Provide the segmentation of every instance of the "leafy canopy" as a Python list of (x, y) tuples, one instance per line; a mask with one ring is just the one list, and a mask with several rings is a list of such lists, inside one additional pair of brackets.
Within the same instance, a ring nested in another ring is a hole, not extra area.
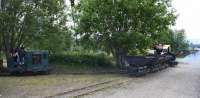
[(35, 49), (40, 49), (57, 50), (69, 45), (70, 39), (70, 34), (67, 30), (66, 25), (67, 18), (66, 17), (65, 9), (64, 0), (1, 0), (0, 11), (0, 38), (3, 46), (3, 50), (7, 53), (14, 48), (21, 46), (24, 46), (29, 47)]
[(78, 29), (77, 33), (80, 37), (82, 43), (89, 44), (96, 48), (105, 50), (112, 53), (116, 58), (121, 55), (126, 55), (130, 51), (134, 49), (142, 50), (147, 48), (152, 45), (153, 42), (157, 39), (160, 32), (168, 30), (170, 26), (174, 23), (175, 19), (172, 8), (170, 6), (170, 0), (81, 0), (79, 6), (77, 6), (79, 13)]

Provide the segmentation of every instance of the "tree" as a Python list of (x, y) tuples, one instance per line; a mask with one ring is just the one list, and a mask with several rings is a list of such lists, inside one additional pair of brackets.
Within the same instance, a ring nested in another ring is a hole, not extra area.
[[(3, 49), (6, 54), (7, 57), (9, 57), (9, 52), (14, 48), (19, 47), (24, 45), (25, 46), (34, 48), (47, 49), (52, 48), (56, 49), (60, 47), (57, 47), (50, 44), (60, 44), (64, 47), (62, 43), (66, 43), (65, 46), (67, 45), (70, 40), (70, 35), (65, 25), (66, 25), (67, 17), (66, 19), (64, 0), (1, 0), (0, 11), (0, 36), (3, 42)], [(62, 36), (64, 37), (59, 37)]]
[(177, 30), (174, 32), (175, 40), (174, 38), (175, 43), (174, 41), (174, 47), (175, 49), (173, 50), (177, 51), (184, 50), (188, 49), (189, 45), (189, 43), (186, 39), (185, 34), (185, 30), (181, 29), (183, 30)]
[(175, 17), (172, 10), (170, 8), (170, 1), (166, 0), (81, 0), (78, 9), (79, 13), (78, 28), (77, 35), (79, 35), (81, 42), (86, 44), (90, 43), (89, 46), (93, 45), (95, 47), (99, 49), (103, 49), (109, 53), (112, 53), (116, 60), (117, 65), (123, 65), (123, 60), (125, 55), (130, 51), (134, 49), (142, 50), (148, 48), (154, 41), (159, 33), (164, 30), (168, 29), (170, 25), (174, 24)]
[(158, 39), (157, 38), (157, 42), (159, 42), (165, 44), (170, 44), (172, 48), (172, 51), (175, 52), (179, 51), (180, 50), (187, 50), (189, 46), (189, 42), (186, 40), (185, 34), (185, 30), (181, 29), (183, 30), (166, 30), (166, 32), (161, 32)]

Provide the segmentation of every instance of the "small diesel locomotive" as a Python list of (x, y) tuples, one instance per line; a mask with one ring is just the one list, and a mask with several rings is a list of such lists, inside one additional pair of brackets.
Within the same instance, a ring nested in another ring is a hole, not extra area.
[(20, 61), (22, 62), (18, 61), (20, 60), (15, 60), (18, 59), (14, 57), (10, 57), (7, 62), (7, 70), (8, 72), (13, 74), (20, 73), (43, 73), (48, 74), (49, 72), (48, 56), (48, 52), (46, 51), (28, 51), (24, 53), (24, 57), (19, 59), (24, 59)]

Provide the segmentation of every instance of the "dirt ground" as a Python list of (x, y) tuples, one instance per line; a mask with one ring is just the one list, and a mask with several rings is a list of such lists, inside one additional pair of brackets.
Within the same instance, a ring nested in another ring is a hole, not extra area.
[(54, 94), (73, 89), (96, 83), (110, 80), (114, 79), (123, 78), (121, 79), (126, 78), (118, 75), (105, 74), (99, 75), (78, 75), (60, 74), (50, 74), (52, 75), (48, 75), (28, 76), (0, 76), (0, 98), (42, 98), (46, 96), (54, 95)]
[(145, 76), (146, 77), (141, 77), (134, 79), (129, 83), (126, 85), (121, 87), (117, 87), (110, 89), (85, 96), (83, 97), (86, 98), (200, 98), (200, 65), (196, 64), (197, 65), (185, 64), (181, 63), (183, 64), (179, 64), (176, 68), (169, 68), (163, 71)]

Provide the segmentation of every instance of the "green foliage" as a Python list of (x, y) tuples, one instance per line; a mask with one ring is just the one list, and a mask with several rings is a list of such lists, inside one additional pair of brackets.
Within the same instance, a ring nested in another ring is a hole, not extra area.
[(0, 31), (0, 36), (3, 41), (3, 47), (4, 51), (8, 53), (13, 48), (25, 45), (27, 47), (35, 49), (44, 49), (53, 50), (54, 52), (67, 46), (70, 46), (70, 38), (71, 36), (66, 27), (66, 14), (65, 9), (64, 0), (1, 0), (0, 13), (0, 26), (1, 24)]
[[(171, 6), (171, 0), (80, 0), (79, 4), (75, 6), (75, 0), (70, 0), (71, 4), (71, 9), (69, 10), (64, 4), (64, 0), (0, 0), (0, 46), (7, 56), (9, 55), (9, 51), (15, 47), (24, 46), (30, 49), (37, 49), (50, 51), (52, 62), (58, 62), (68, 64), (83, 65), (102, 66), (113, 65), (108, 57), (99, 55), (82, 53), (74, 54), (62, 54), (69, 50), (75, 49), (80, 51), (91, 50), (108, 52), (106, 54), (112, 54), (116, 60), (117, 64), (121, 65), (123, 57), (127, 55), (142, 55), (146, 54), (146, 49), (151, 48), (156, 43), (170, 44), (174, 51), (187, 48), (188, 44), (182, 31), (175, 31), (171, 30), (170, 26), (174, 25), (176, 17), (173, 9)], [(74, 22), (73, 29), (70, 30), (66, 25), (67, 19), (68, 19)], [(72, 38), (71, 32), (75, 33), (76, 41)], [(67, 15), (71, 10), (71, 17)]]
[(0, 53), (0, 60), (4, 59), (3, 58), (3, 55), (1, 51)]
[(183, 30), (178, 30), (180, 31), (175, 31), (174, 34), (174, 44), (173, 42), (174, 46), (173, 44), (174, 47), (174, 51), (188, 50), (189, 44), (189, 43), (186, 39), (185, 35), (185, 31)]
[(162, 0), (80, 0), (80, 4), (77, 8), (79, 12), (78, 30), (77, 33), (81, 38), (81, 42), (87, 46), (92, 47), (92, 46), (98, 49), (102, 49), (108, 52), (113, 54), (115, 58), (120, 59), (120, 56), (126, 55), (130, 51), (134, 49), (142, 50), (150, 47), (156, 38), (156, 37), (160, 32), (169, 28), (169, 26), (173, 24), (176, 17), (174, 16), (173, 11), (170, 7), (170, 1)]
[(130, 50), (127, 55), (128, 55), (132, 56), (130, 55), (139, 56), (143, 56), (148, 54), (146, 50), (147, 49), (139, 49), (141, 50), (137, 49), (133, 49), (135, 50)]
[(50, 62), (53, 63), (59, 64), (57, 63), (68, 65), (86, 66), (93, 67), (102, 67), (106, 68), (111, 67), (113, 66), (112, 59), (113, 58), (110, 58), (102, 54), (96, 55), (92, 54), (88, 54), (80, 53), (81, 52), (77, 53), (64, 54), (60, 55), (51, 55), (50, 58)]
[(182, 50), (187, 50), (189, 46), (189, 43), (186, 39), (185, 35), (185, 31), (183, 30), (178, 30), (172, 31), (174, 30), (168, 30), (168, 32), (164, 32), (160, 33), (159, 38), (158, 37), (157, 42), (159, 42), (165, 44), (170, 44), (172, 48), (172, 51), (176, 52)]

